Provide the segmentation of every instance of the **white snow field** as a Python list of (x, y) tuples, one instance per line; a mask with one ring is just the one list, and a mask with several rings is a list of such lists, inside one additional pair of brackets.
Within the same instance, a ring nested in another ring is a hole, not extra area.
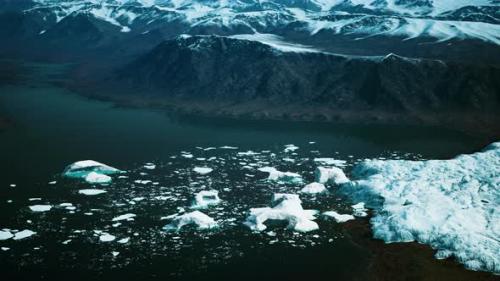
[(317, 182), (325, 184), (328, 183), (332, 183), (338, 185), (342, 184), (347, 183), (350, 181), (344, 173), (342, 169), (335, 167), (318, 167), (315, 171), (315, 177)]
[(218, 195), (218, 191), (216, 190), (209, 190), (207, 191), (201, 191), (196, 194), (195, 197), (193, 204), (190, 208), (197, 209), (203, 209), (208, 207), (211, 206), (219, 204), (221, 201)]
[(254, 208), (250, 209), (250, 213), (244, 224), (249, 227), (253, 231), (264, 231), (267, 227), (264, 223), (268, 220), (283, 220), (288, 222), (288, 228), (292, 229), (299, 232), (307, 232), (319, 229), (319, 227), (317, 223), (313, 221), (318, 211), (314, 210), (304, 210), (301, 204), (302, 203), (298, 195), (294, 194), (282, 194), (278, 193), (273, 195), (272, 203), (272, 207)]
[(98, 184), (107, 183), (111, 182), (111, 177), (107, 176), (113, 174), (122, 173), (122, 171), (104, 164), (98, 162), (93, 160), (84, 160), (73, 163), (67, 166), (63, 172), (63, 176), (71, 178), (75, 178), (82, 179), (90, 183), (94, 183)]
[(375, 215), (371, 220), (375, 238), (383, 239), (386, 243), (415, 241), (428, 244), (437, 250), (436, 258), (441, 259), (453, 257), (467, 268), (473, 270), (482, 270), (500, 274), (500, 141), (489, 146), (481, 152), (468, 155), (462, 155), (450, 160), (409, 161), (405, 160), (367, 160), (356, 166), (352, 174), (358, 179), (345, 188), (355, 199), (365, 198), (368, 205), (375, 208)]
[(166, 225), (163, 229), (167, 231), (180, 231), (184, 226), (189, 225), (195, 225), (198, 230), (205, 230), (217, 228), (218, 226), (217, 222), (212, 218), (205, 214), (199, 211), (195, 211), (181, 215), (176, 215), (170, 224)]

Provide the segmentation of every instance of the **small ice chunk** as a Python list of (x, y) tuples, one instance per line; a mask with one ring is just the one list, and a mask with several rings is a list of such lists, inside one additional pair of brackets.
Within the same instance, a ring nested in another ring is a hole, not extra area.
[(99, 195), (100, 194), (108, 192), (106, 190), (98, 189), (82, 189), (78, 191), (78, 193), (89, 196)]
[(194, 225), (200, 230), (204, 230), (211, 229), (219, 227), (218, 226), (217, 222), (213, 219), (205, 214), (199, 211), (194, 211), (192, 212), (175, 216), (171, 223), (165, 226), (163, 230), (170, 231), (177, 231), (181, 230), (183, 226), (190, 225)]
[(36, 234), (36, 232), (29, 230), (23, 230), (14, 234), (13, 240), (21, 240), (32, 236), (32, 235)]
[(115, 236), (108, 233), (103, 233), (99, 236), (99, 240), (102, 242), (110, 242), (115, 240), (116, 238)]
[(326, 191), (324, 184), (314, 182), (307, 185), (299, 191), (301, 192), (299, 193), (311, 194), (315, 194), (322, 193)]
[(292, 144), (287, 144), (289, 145), (285, 145), (284, 153), (285, 152), (294, 152), (294, 151), (299, 149), (299, 147)]
[(11, 249), (8, 247), (1, 247), (2, 252), (3, 251), (7, 251)]
[(337, 185), (339, 185), (344, 184), (349, 182), (349, 180), (341, 169), (336, 167), (317, 167), (315, 171), (315, 177), (317, 182), (325, 184), (331, 182)]
[(321, 213), (325, 216), (334, 218), (337, 223), (341, 223), (346, 222), (350, 220), (354, 220), (356, 218), (352, 215), (346, 214), (340, 214), (335, 211), (329, 211)]
[(197, 209), (202, 209), (206, 208), (210, 206), (219, 204), (221, 201), (218, 195), (218, 191), (216, 190), (209, 190), (207, 191), (201, 191), (196, 194), (195, 197), (193, 204), (190, 208)]
[[(79, 161), (74, 163), (67, 166), (63, 172), (63, 176), (71, 178), (75, 178), (87, 180), (97, 180), (97, 181), (105, 179), (104, 177), (100, 177), (94, 174), (106, 175), (110, 175), (118, 173), (122, 173), (122, 171), (104, 164), (91, 160), (85, 160)], [(87, 178), (90, 173), (94, 173), (88, 179)]]
[(117, 241), (117, 242), (121, 244), (125, 244), (129, 242), (130, 238), (128, 237), (124, 238), (123, 238)]
[(350, 206), (352, 207), (354, 216), (361, 217), (365, 217), (369, 214), (367, 214), (367, 209), (365, 208), (365, 204), (364, 202), (360, 202), (360, 203)]
[(125, 220), (130, 221), (134, 220), (134, 219), (136, 216), (136, 214), (130, 213), (126, 213), (128, 214), (124, 214), (113, 218), (112, 221), (120, 221)]
[(157, 166), (153, 163), (146, 163), (143, 167), (146, 169), (150, 170), (154, 170), (156, 167)]
[(104, 174), (93, 172), (91, 172), (84, 178), (86, 182), (94, 184), (106, 184), (111, 182), (112, 180), (112, 178), (111, 177)]
[(33, 205), (29, 207), (32, 212), (46, 212), (51, 210), (53, 206), (51, 205)]
[(272, 207), (256, 208), (250, 209), (250, 213), (244, 224), (254, 231), (264, 231), (267, 227), (264, 223), (268, 220), (283, 220), (288, 222), (288, 228), (292, 229), (299, 232), (307, 232), (319, 229), (317, 223), (313, 221), (317, 212), (316, 210), (304, 210), (301, 204), (301, 201), (298, 195), (294, 194), (282, 194), (278, 193), (273, 195), (272, 203)]
[(192, 170), (195, 172), (199, 174), (204, 175), (211, 173), (213, 170), (212, 168), (206, 167), (196, 167)]
[(303, 181), (302, 177), (299, 174), (291, 172), (282, 172), (273, 167), (263, 167), (258, 169), (259, 171), (269, 173), (268, 180), (273, 181), (280, 181), (292, 183), (302, 183)]
[(112, 251), (113, 258), (114, 257), (115, 257), (119, 255), (121, 253), (117, 251)]
[(1, 230), (0, 233), (0, 240), (7, 240), (15, 236), (9, 231), (5, 230)]

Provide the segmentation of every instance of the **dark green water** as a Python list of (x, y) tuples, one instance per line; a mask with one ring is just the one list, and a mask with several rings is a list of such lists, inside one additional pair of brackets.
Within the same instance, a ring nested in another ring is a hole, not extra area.
[[(25, 78), (25, 84), (0, 87), (0, 115), (12, 121), (13, 125), (0, 132), (0, 228), (35, 229), (38, 235), (26, 241), (0, 241), (0, 246), (11, 248), (0, 253), (0, 266), (10, 280), (90, 280), (94, 279), (111, 280), (134, 279), (181, 280), (286, 279), (351, 280), (355, 278), (366, 279), (369, 263), (369, 254), (344, 236), (341, 226), (327, 222), (320, 222), (321, 232), (303, 235), (276, 230), (278, 242), (273, 242), (269, 235), (254, 235), (240, 225), (248, 208), (265, 205), (273, 192), (293, 192), (300, 188), (262, 182), (262, 178), (249, 178), (239, 162), (263, 161), (286, 170), (302, 173), (307, 180), (312, 180), (313, 157), (332, 157), (345, 160), (351, 165), (358, 159), (382, 157), (415, 158), (446, 158), (480, 149), (482, 144), (476, 139), (444, 129), (388, 126), (363, 126), (255, 121), (241, 121), (172, 116), (159, 111), (118, 108), (109, 103), (86, 99), (57, 86), (65, 68), (56, 66), (32, 65), (33, 73)], [(222, 219), (235, 218), (236, 222), (219, 232), (201, 234), (193, 230), (177, 235), (164, 235), (160, 229), (165, 223), (160, 217), (175, 213), (176, 207), (185, 207), (193, 191), (201, 190), (207, 186), (220, 190), (229, 189), (223, 194), (228, 202), (222, 209), (210, 211), (210, 215)], [(60, 179), (58, 175), (69, 163), (85, 159), (92, 159), (129, 171), (130, 179), (116, 180), (105, 197), (83, 198), (75, 194), (76, 189), (85, 188), (85, 184)], [(55, 204), (70, 201), (82, 212), (70, 215), (59, 210), (45, 214), (32, 214), (26, 209), (34, 203), (29, 198), (40, 198), (42, 203)], [(74, 229), (89, 233), (94, 229), (115, 230), (116, 235), (138, 237), (129, 245), (96, 243), (93, 235), (73, 234)], [(309, 208), (347, 208), (340, 197), (332, 194), (320, 199), (304, 200)], [(130, 228), (121, 226), (113, 229), (108, 219), (125, 212), (135, 212), (139, 217)], [(179, 201), (153, 202), (148, 199), (123, 207), (116, 207), (135, 198), (166, 194), (179, 196)], [(196, 163), (216, 167), (213, 176), (199, 178), (188, 171)], [(238, 157), (237, 151), (264, 151), (261, 159)], [(134, 179), (149, 179), (158, 182), (159, 187), (134, 184)], [(204, 160), (179, 159), (180, 151), (188, 151)], [(206, 150), (197, 148), (217, 147), (238, 146), (236, 151)], [(286, 154), (282, 149), (288, 143), (300, 147), (296, 153)], [(152, 172), (140, 168), (147, 162), (154, 162), (159, 167)], [(72, 240), (70, 247), (62, 244), (69, 236)], [(208, 157), (216, 157), (215, 163), (205, 162)], [(119, 257), (109, 256), (112, 251), (120, 251)], [(55, 186), (47, 185), (52, 180), (59, 181)], [(84, 212), (95, 212), (91, 219)], [(283, 158), (294, 158), (292, 163)]]

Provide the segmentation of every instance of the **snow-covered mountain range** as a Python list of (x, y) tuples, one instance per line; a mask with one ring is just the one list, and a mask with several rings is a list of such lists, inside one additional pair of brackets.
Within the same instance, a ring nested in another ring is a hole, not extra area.
[(23, 13), (40, 16), (42, 24), (39, 31), (42, 35), (45, 29), (71, 16), (84, 15), (117, 27), (120, 32), (145, 34), (158, 29), (171, 29), (172, 24), (176, 26), (175, 30), (179, 33), (200, 34), (214, 33), (218, 34), (263, 33), (281, 34), (298, 33), (314, 36), (320, 33), (335, 35), (348, 35), (361, 39), (372, 36), (390, 36), (408, 40), (422, 37), (431, 41), (445, 41), (455, 39), (476, 39), (500, 45), (500, 1), (494, 0), (306, 0), (136, 0), (34, 0), (34, 4)]

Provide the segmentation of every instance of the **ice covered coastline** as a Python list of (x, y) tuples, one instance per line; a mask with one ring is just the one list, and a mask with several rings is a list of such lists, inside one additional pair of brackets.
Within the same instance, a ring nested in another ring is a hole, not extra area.
[(482, 151), (474, 154), (462, 155), (450, 160), (409, 161), (405, 160), (367, 160), (357, 165), (352, 172), (354, 181), (343, 186), (343, 190), (356, 200), (366, 201), (370, 207), (375, 208), (375, 214), (371, 221), (374, 237), (381, 239), (388, 243), (395, 242), (409, 242), (414, 241), (427, 244), (437, 250), (436, 258), (440, 259), (453, 257), (467, 268), (473, 270), (482, 270), (500, 274), (500, 141), (490, 145)]

